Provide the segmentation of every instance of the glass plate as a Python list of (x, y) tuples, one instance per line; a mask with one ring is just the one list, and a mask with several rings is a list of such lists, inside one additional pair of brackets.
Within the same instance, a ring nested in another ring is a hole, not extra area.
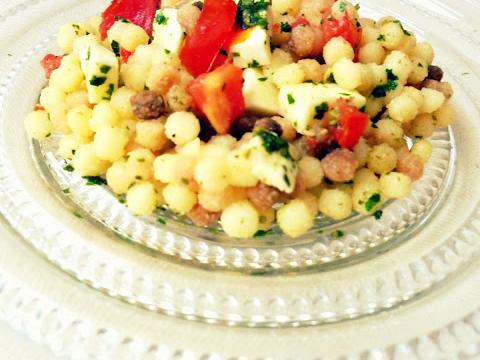
[[(37, 5), (16, 8), (24, 20), (12, 24), (2, 38), (11, 56), (5, 56), (0, 64), (6, 72), (0, 87), (0, 211), (29, 243), (54, 263), (80, 280), (111, 295), (156, 311), (202, 321), (249, 326), (298, 326), (340, 321), (373, 313), (393, 307), (423, 294), (454, 274), (478, 252), (478, 203), (480, 191), (475, 185), (480, 171), (476, 154), (479, 150), (478, 101), (474, 96), (479, 89), (477, 73), (469, 64), (479, 46), (467, 24), (453, 25), (454, 12), (445, 12), (445, 6), (435, 6), (437, 19), (433, 19), (417, 3), (415, 15), (409, 12), (411, 2), (404, 0), (387, 7), (379, 0), (361, 2), (363, 14), (376, 17), (393, 14), (420, 35), (430, 40), (437, 51), (436, 63), (443, 67), (456, 92), (454, 101), (458, 110), (458, 120), (453, 129), (436, 133), (434, 138), (435, 151), (424, 178), (416, 184), (411, 198), (387, 204), (381, 221), (363, 217), (354, 217), (340, 224), (330, 224), (319, 218), (316, 230), (299, 239), (289, 240), (277, 234), (247, 242), (232, 241), (220, 235), (194, 229), (181, 219), (169, 218), (165, 227), (156, 226), (153, 220), (132, 217), (107, 190), (99, 187), (86, 187), (81, 179), (62, 170), (63, 164), (51, 154), (56, 139), (41, 146), (29, 142), (23, 130), (22, 121), (35, 102), (44, 83), (38, 63), (45, 52), (55, 50), (54, 34), (63, 23), (98, 13), (105, 7), (105, 2), (69, 0), (43, 0)], [(348, 235), (334, 240), (329, 234), (339, 228)], [(60, 191), (68, 187), (72, 195), (67, 197)], [(433, 27), (439, 20), (443, 28)]]

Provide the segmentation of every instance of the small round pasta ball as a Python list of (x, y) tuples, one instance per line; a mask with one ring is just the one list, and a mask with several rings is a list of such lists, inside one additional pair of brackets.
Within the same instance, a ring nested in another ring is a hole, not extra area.
[(408, 83), (411, 84), (419, 84), (421, 83), (427, 78), (428, 74), (428, 69), (429, 65), (428, 64), (425, 60), (421, 58), (417, 58), (413, 57), (411, 60), (413, 65), (413, 69), (408, 78)]
[(410, 178), (406, 175), (398, 172), (389, 172), (391, 173), (381, 175), (379, 182), (381, 195), (385, 198), (391, 198), (395, 199), (402, 198), (409, 196), (411, 192), (411, 186), (412, 182)]
[(319, 210), (318, 205), (318, 200), (316, 196), (312, 193), (307, 191), (303, 191), (303, 192), (296, 196), (296, 198), (305, 202), (310, 210), (311, 213), (313, 217), (317, 217), (316, 216)]
[(369, 154), (368, 160), (367, 164), (369, 169), (378, 174), (382, 174), (387, 173), (395, 169), (397, 162), (397, 154), (395, 150), (391, 146), (387, 144), (383, 144), (374, 146)]
[(377, 41), (373, 41), (366, 44), (360, 48), (358, 57), (359, 57), (360, 62), (366, 64), (370, 63), (383, 64), (386, 56), (386, 52), (382, 45)]
[(361, 167), (365, 165), (368, 159), (368, 155), (371, 149), (367, 142), (362, 136), (359, 141), (355, 147), (353, 148), (353, 152), (358, 161), (359, 167)]
[(352, 90), (358, 88), (362, 83), (362, 71), (361, 66), (357, 63), (355, 63), (351, 60), (344, 58), (342, 58), (335, 63), (332, 68), (335, 79), (338, 85), (343, 88)]
[(73, 43), (76, 38), (82, 36), (87, 35), (87, 30), (91, 29), (87, 24), (77, 23), (67, 23), (62, 26), (59, 31), (57, 37), (57, 42), (59, 46), (63, 51), (64, 53), (68, 53), (72, 52), (73, 48)]
[(76, 151), (74, 155), (72, 160), (72, 164), (75, 170), (82, 176), (98, 176), (104, 174), (109, 167), (110, 163), (99, 158), (96, 154), (95, 149), (93, 143), (81, 145)]
[(192, 141), (180, 147), (177, 147), (176, 149), (178, 153), (186, 156), (192, 158), (198, 159), (200, 155), (203, 144), (201, 140), (197, 138)]
[(44, 111), (34, 111), (29, 113), (25, 119), (24, 123), (27, 133), (30, 137), (38, 140), (46, 138), (50, 136), (53, 130), (53, 125), (49, 118), (48, 112)]
[(118, 125), (120, 121), (120, 118), (117, 112), (112, 106), (109, 102), (99, 102), (93, 109), (92, 116), (90, 120), (90, 127), (93, 131), (97, 132), (100, 128), (107, 127), (114, 127)]
[(58, 88), (67, 93), (78, 89), (80, 85), (84, 79), (84, 75), (80, 66), (80, 62), (77, 56), (73, 55), (68, 55), (64, 57), (63, 56), (60, 67), (52, 72), (50, 78), (50, 85)]
[(376, 25), (375, 21), (373, 19), (367, 18), (360, 18), (359, 21), (362, 27), (368, 26), (375, 27)]
[(378, 179), (374, 172), (371, 170), (367, 168), (361, 168), (356, 172), (353, 182), (354, 180), (354, 186), (356, 186), (364, 184), (370, 182), (376, 184), (378, 180)]
[(177, 145), (183, 145), (195, 139), (199, 135), (200, 131), (200, 123), (198, 119), (194, 114), (190, 112), (180, 111), (171, 114), (167, 119), (165, 126), (165, 133), (168, 139), (169, 139)]
[(417, 43), (417, 40), (414, 34), (412, 33), (410, 33), (410, 35), (404, 37), (404, 40), (398, 50), (410, 55), (413, 51)]
[(321, 213), (326, 216), (334, 220), (342, 220), (346, 218), (351, 215), (352, 211), (352, 200), (351, 195), (343, 191), (336, 189), (325, 189), (321, 194), (318, 200), (318, 207)]
[(107, 183), (114, 193), (119, 194), (123, 194), (127, 193), (129, 188), (135, 181), (134, 177), (132, 175), (129, 171), (126, 163), (123, 159), (112, 164), (109, 168), (106, 173), (106, 177)]
[(111, 128), (105, 127), (98, 130), (95, 134), (93, 142), (95, 150), (96, 155), (102, 160), (113, 162), (118, 160), (124, 156), (125, 152), (125, 147), (129, 140), (128, 132), (124, 129), (120, 128)]
[(117, 112), (121, 118), (133, 118), (134, 116), (130, 100), (130, 98), (136, 94), (134, 91), (124, 86), (116, 90), (112, 95), (110, 103), (111, 105)]
[(383, 24), (380, 28), (380, 34), (378, 39), (381, 44), (388, 50), (393, 50), (398, 49), (404, 40), (405, 35), (400, 22), (396, 21), (390, 21), (392, 22), (387, 22)]
[(402, 84), (405, 84), (409, 76), (413, 69), (412, 63), (407, 54), (400, 51), (395, 50), (388, 54), (384, 62), (385, 69), (391, 69), (393, 72), (399, 79), (398, 81)]
[(58, 88), (51, 86), (49, 86), (44, 88), (41, 92), (39, 102), (41, 106), (42, 106), (49, 112), (53, 111), (56, 107), (65, 102), (66, 96), (65, 92)]
[(366, 26), (362, 26), (362, 44), (367, 44), (371, 42), (377, 41), (380, 35), (380, 29), (379, 29), (374, 26), (369, 25), (367, 24)]
[(422, 139), (422, 140), (415, 142), (411, 149), (411, 153), (418, 156), (422, 159), (424, 163), (426, 163), (432, 155), (433, 149), (432, 145), (428, 140)]
[(357, 10), (353, 4), (348, 1), (344, 0), (336, 0), (331, 7), (331, 14), (334, 18), (339, 19), (340, 19), (344, 18), (347, 13), (351, 19), (358, 19), (359, 18)]
[(395, 90), (388, 91), (384, 99), (385, 99), (385, 103), (388, 104), (395, 98), (399, 96), (403, 93), (404, 85), (398, 84), (398, 85)]
[(61, 139), (58, 146), (57, 153), (59, 156), (65, 159), (72, 159), (76, 151), (80, 146), (82, 144), (78, 138), (78, 137), (73, 134), (72, 134), (62, 137)]
[(370, 94), (373, 88), (376, 84), (374, 83), (374, 79), (371, 68), (368, 66), (364, 64), (358, 64), (361, 70), (362, 77), (361, 84), (361, 85), (357, 87), (357, 91), (361, 93), (362, 95), (366, 95)]
[(277, 222), (282, 231), (290, 237), (297, 237), (302, 235), (308, 231), (314, 224), (314, 216), (312, 216), (311, 210), (306, 202), (300, 199), (294, 199), (286, 204), (277, 211)]
[(385, 104), (385, 99), (383, 98), (377, 98), (370, 96), (367, 100), (365, 107), (365, 111), (371, 119), (372, 118), (373, 118), (381, 112)]
[(298, 166), (299, 169), (302, 173), (304, 180), (306, 189), (309, 189), (317, 186), (323, 181), (324, 175), (321, 161), (316, 158), (306, 155), (299, 161)]
[(230, 186), (222, 191), (208, 191), (201, 189), (198, 194), (198, 201), (201, 206), (210, 211), (215, 212), (219, 212), (226, 208), (229, 205), (235, 202), (245, 200), (247, 196), (245, 188), (242, 188)]
[(353, 209), (360, 214), (367, 215), (373, 213), (381, 207), (383, 203), (383, 199), (380, 192), (379, 180), (373, 181), (363, 182), (354, 185), (352, 196)]
[(372, 63), (371, 63), (364, 65), (366, 66), (370, 69), (370, 73), (372, 77), (371, 83), (376, 86), (386, 84), (388, 80), (387, 78), (387, 74), (385, 66)]
[(152, 150), (153, 151), (158, 151), (163, 149), (167, 144), (168, 140), (165, 134), (165, 126), (162, 120), (155, 120), (141, 121), (137, 122), (136, 127), (136, 131), (135, 142)]
[(229, 150), (234, 148), (237, 142), (235, 138), (233, 136), (226, 134), (228, 135), (217, 135), (213, 137), (209, 140), (208, 145), (213, 145), (221, 147)]
[(291, 54), (290, 53), (279, 48), (277, 48), (273, 50), (273, 51), (270, 65), (267, 65), (263, 67), (263, 71), (265, 76), (269, 77), (274, 75), (275, 70), (284, 65), (290, 64), (294, 62)]
[(303, 71), (301, 66), (295, 63), (282, 66), (275, 70), (272, 79), (273, 81), (279, 88), (285, 85), (291, 85), (303, 83), (305, 80), (305, 74)]
[(178, 177), (177, 164), (181, 159), (180, 155), (176, 154), (164, 154), (157, 157), (153, 162), (154, 174), (154, 178), (164, 183), (170, 183), (180, 181), (180, 178)]
[(404, 123), (408, 122), (414, 119), (418, 113), (418, 107), (417, 102), (406, 93), (402, 93), (397, 97), (394, 98), (387, 106), (388, 111), (391, 118), (397, 121)]
[(275, 220), (276, 214), (274, 209), (272, 208), (267, 209), (267, 210), (259, 212), (259, 230), (269, 230), (272, 226)]
[(324, 76), (326, 70), (326, 66), (320, 64), (317, 60), (313, 59), (300, 59), (297, 64), (302, 68), (305, 75), (305, 81), (311, 81), (314, 83), (320, 83)]
[(346, 41), (343, 37), (335, 37), (330, 40), (325, 46), (323, 50), (323, 56), (325, 61), (328, 66), (331, 66), (336, 63), (339, 59), (345, 58), (349, 60), (353, 60), (355, 55), (354, 51), (350, 43)]
[(392, 120), (388, 119), (382, 119), (376, 123), (377, 128), (374, 131), (375, 140), (379, 143), (386, 143), (392, 147), (396, 149), (404, 145), (404, 131), (400, 124)]
[(297, 135), (296, 131), (291, 122), (282, 117), (278, 116), (272, 118), (275, 120), (282, 128), (282, 138), (290, 142), (294, 140), (295, 139)]
[(83, 90), (79, 90), (68, 94), (66, 98), (66, 103), (68, 107), (73, 108), (82, 105), (87, 105), (89, 104), (88, 95), (87, 91)]
[(385, 17), (381, 17), (376, 23), (376, 25), (380, 28), (385, 24), (391, 22), (399, 21), (397, 19), (392, 16), (383, 16)]
[(408, 129), (408, 135), (411, 137), (417, 138), (430, 137), (433, 133), (435, 129), (433, 118), (431, 114), (421, 114), (414, 119), (411, 123)]
[(227, 183), (233, 186), (248, 187), (254, 186), (258, 183), (258, 178), (252, 174), (252, 166), (251, 162), (242, 155), (237, 152), (230, 152), (227, 156), (226, 165), (226, 169)]
[(68, 125), (74, 134), (81, 137), (86, 138), (92, 138), (93, 132), (89, 126), (89, 121), (92, 115), (92, 110), (88, 106), (84, 105), (80, 105), (68, 111), (67, 116), (67, 121)]
[(255, 207), (248, 201), (244, 200), (245, 201), (235, 202), (224, 209), (221, 215), (220, 222), (225, 233), (230, 236), (238, 238), (248, 238), (253, 236), (259, 229), (259, 214)]
[(134, 180), (140, 180), (138, 181), (146, 180), (150, 180), (153, 176), (153, 163), (155, 159), (154, 154), (150, 150), (146, 149), (135, 149), (137, 150), (130, 151), (127, 155), (127, 159), (126, 163), (129, 174)]
[(64, 134), (68, 134), (73, 133), (68, 125), (67, 119), (68, 107), (65, 103), (61, 103), (58, 107), (56, 107), (53, 111), (49, 112), (49, 117), (54, 127), (54, 130), (59, 133)]
[(433, 113), (433, 117), (434, 123), (437, 128), (445, 128), (452, 124), (454, 122), (456, 115), (454, 107), (448, 102), (445, 102), (440, 108)]
[(213, 191), (222, 191), (228, 186), (227, 167), (223, 160), (224, 159), (213, 157), (204, 157), (198, 161), (195, 167), (194, 174), (194, 178), (202, 189)]
[(133, 185), (128, 191), (126, 195), (126, 201), (127, 207), (131, 210), (133, 214), (141, 216), (146, 215), (152, 214), (156, 207), (156, 199), (157, 195), (155, 191), (154, 185), (148, 182), (144, 182)]
[(417, 43), (412, 52), (412, 57), (423, 58), (430, 66), (433, 62), (434, 56), (434, 51), (432, 46), (427, 42), (421, 42)]
[(442, 92), (428, 88), (424, 88), (420, 91), (422, 91), (424, 102), (420, 110), (423, 113), (432, 113), (436, 111), (444, 104), (446, 100), (445, 96)]
[(130, 52), (134, 52), (136, 48), (140, 45), (144, 45), (148, 44), (149, 39), (148, 35), (143, 28), (132, 23), (125, 23), (121, 21), (116, 21), (111, 28), (107, 32), (109, 43), (115, 40), (119, 43), (120, 47)]
[(422, 108), (421, 107), (423, 104), (424, 100), (422, 92), (414, 87), (408, 86), (407, 86), (403, 88), (403, 93), (407, 94), (409, 96), (413, 99), (414, 99), (417, 104), (418, 108)]
[(179, 111), (187, 111), (191, 107), (192, 101), (192, 97), (188, 93), (184, 86), (177, 85), (173, 85), (168, 91), (166, 95), (166, 101), (169, 109), (174, 112)]
[(182, 215), (187, 214), (193, 207), (197, 201), (197, 197), (195, 193), (190, 189), (188, 185), (181, 183), (169, 183), (163, 190), (163, 197), (167, 205), (175, 212)]

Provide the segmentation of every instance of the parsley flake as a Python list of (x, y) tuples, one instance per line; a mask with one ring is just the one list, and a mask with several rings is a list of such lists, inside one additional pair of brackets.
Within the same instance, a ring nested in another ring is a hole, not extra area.
[(99, 77), (95, 75), (93, 75), (89, 82), (91, 86), (100, 86), (104, 84), (106, 80), (106, 77), (102, 77), (104, 76)]
[(110, 71), (111, 67), (112, 66), (106, 65), (102, 65), (100, 68), (100, 72), (104, 74), (106, 74)]
[(107, 184), (106, 180), (98, 176), (84, 176), (83, 178), (87, 180), (86, 185), (88, 186), (101, 185), (105, 185)]
[(111, 43), (111, 47), (113, 52), (114, 52), (117, 57), (120, 56), (120, 46), (118, 42), (114, 40)]
[(376, 220), (380, 220), (383, 215), (383, 211), (381, 210), (377, 210), (379, 211), (376, 211), (373, 215)]
[(155, 18), (155, 22), (159, 25), (166, 25), (168, 21), (168, 17), (165, 16), (162, 12), (158, 12)]
[(285, 32), (286, 33), (291, 32), (292, 28), (290, 24), (287, 22), (281, 22), (280, 24), (280, 28), (281, 32)]
[(272, 229), (268, 229), (270, 230), (258, 230), (254, 235), (255, 238), (264, 237), (268, 234), (272, 232)]
[(68, 172), (72, 172), (74, 171), (74, 167), (70, 164), (68, 164), (64, 166), (63, 169), (64, 170)]
[(322, 119), (327, 111), (328, 111), (329, 107), (327, 102), (323, 102), (315, 107), (315, 119)]
[(251, 68), (258, 68), (260, 65), (258, 61), (254, 59), (253, 59), (251, 63), (248, 64), (248, 67)]
[(287, 94), (288, 105), (289, 104), (293, 104), (295, 103), (295, 99), (291, 94)]
[(381, 196), (379, 193), (375, 193), (366, 201), (365, 205), (365, 209), (369, 212), (375, 208), (381, 201)]

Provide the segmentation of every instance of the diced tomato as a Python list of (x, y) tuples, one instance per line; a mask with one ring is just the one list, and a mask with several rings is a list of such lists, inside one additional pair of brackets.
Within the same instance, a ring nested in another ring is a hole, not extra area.
[(191, 82), (187, 92), (192, 96), (194, 107), (200, 111), (208, 120), (218, 134), (227, 134), (233, 122), (243, 114), (245, 106), (242, 90), (243, 78), (243, 74), (241, 69), (231, 64), (226, 64), (209, 73), (201, 75)]
[(305, 18), (303, 17), (299, 17), (293, 21), (290, 25), (292, 29), (299, 26), (303, 26), (310, 25), (309, 21)]
[(45, 111), (45, 108), (44, 107), (40, 105), (36, 105), (34, 109), (34, 111)]
[(107, 32), (119, 18), (127, 20), (141, 27), (151, 36), (153, 22), (157, 8), (160, 4), (160, 0), (113, 0), (109, 7), (102, 13), (102, 20), (99, 29), (102, 39), (107, 38)]
[(337, 19), (328, 14), (326, 14), (322, 22), (322, 27), (325, 45), (331, 39), (337, 37), (342, 37), (351, 44), (355, 51), (357, 51), (360, 45), (362, 37), (362, 31), (360, 27), (357, 27), (356, 22), (346, 13), (341, 19)]
[(233, 0), (205, 0), (202, 11), (195, 27), (192, 32), (188, 35), (180, 52), (179, 56), (182, 63), (189, 73), (195, 77), (209, 71), (221, 49), (229, 37), (234, 25), (237, 10), (237, 6)]
[(120, 58), (122, 63), (127, 63), (129, 59), (129, 58), (133, 53), (129, 51), (122, 48), (120, 50)]
[(211, 69), (214, 70), (219, 67), (229, 62), (229, 57), (220, 52), (216, 57), (212, 65)]
[(354, 106), (350, 104), (345, 100), (341, 99), (336, 102), (335, 107), (339, 111), (338, 120), (338, 126), (335, 132), (335, 137), (342, 148), (352, 149), (358, 142), (360, 138), (364, 133), (368, 124), (369, 119), (367, 114), (363, 113)]
[(64, 57), (60, 56), (57, 56), (53, 54), (47, 54), (41, 61), (40, 63), (44, 70), (46, 79), (49, 79), (53, 71), (60, 67), (62, 58)]

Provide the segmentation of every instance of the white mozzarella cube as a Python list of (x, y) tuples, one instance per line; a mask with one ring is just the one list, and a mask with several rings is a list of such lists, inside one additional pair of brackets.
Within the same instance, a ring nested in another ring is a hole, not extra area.
[(154, 22), (153, 23), (153, 38), (152, 42), (163, 48), (166, 52), (177, 54), (179, 51), (185, 37), (184, 31), (177, 19), (177, 14), (178, 10), (173, 8), (165, 8), (157, 10)]
[(244, 31), (233, 43), (230, 48), (230, 53), (232, 57), (234, 65), (242, 68), (263, 66), (271, 63), (272, 56), (270, 48), (270, 41), (266, 30), (258, 26), (255, 26)]
[(243, 77), (244, 81), (243, 86), (243, 94), (245, 102), (245, 107), (247, 111), (262, 115), (274, 115), (279, 114), (278, 89), (269, 77), (265, 76), (262, 72), (257, 69), (246, 68), (243, 72)]

